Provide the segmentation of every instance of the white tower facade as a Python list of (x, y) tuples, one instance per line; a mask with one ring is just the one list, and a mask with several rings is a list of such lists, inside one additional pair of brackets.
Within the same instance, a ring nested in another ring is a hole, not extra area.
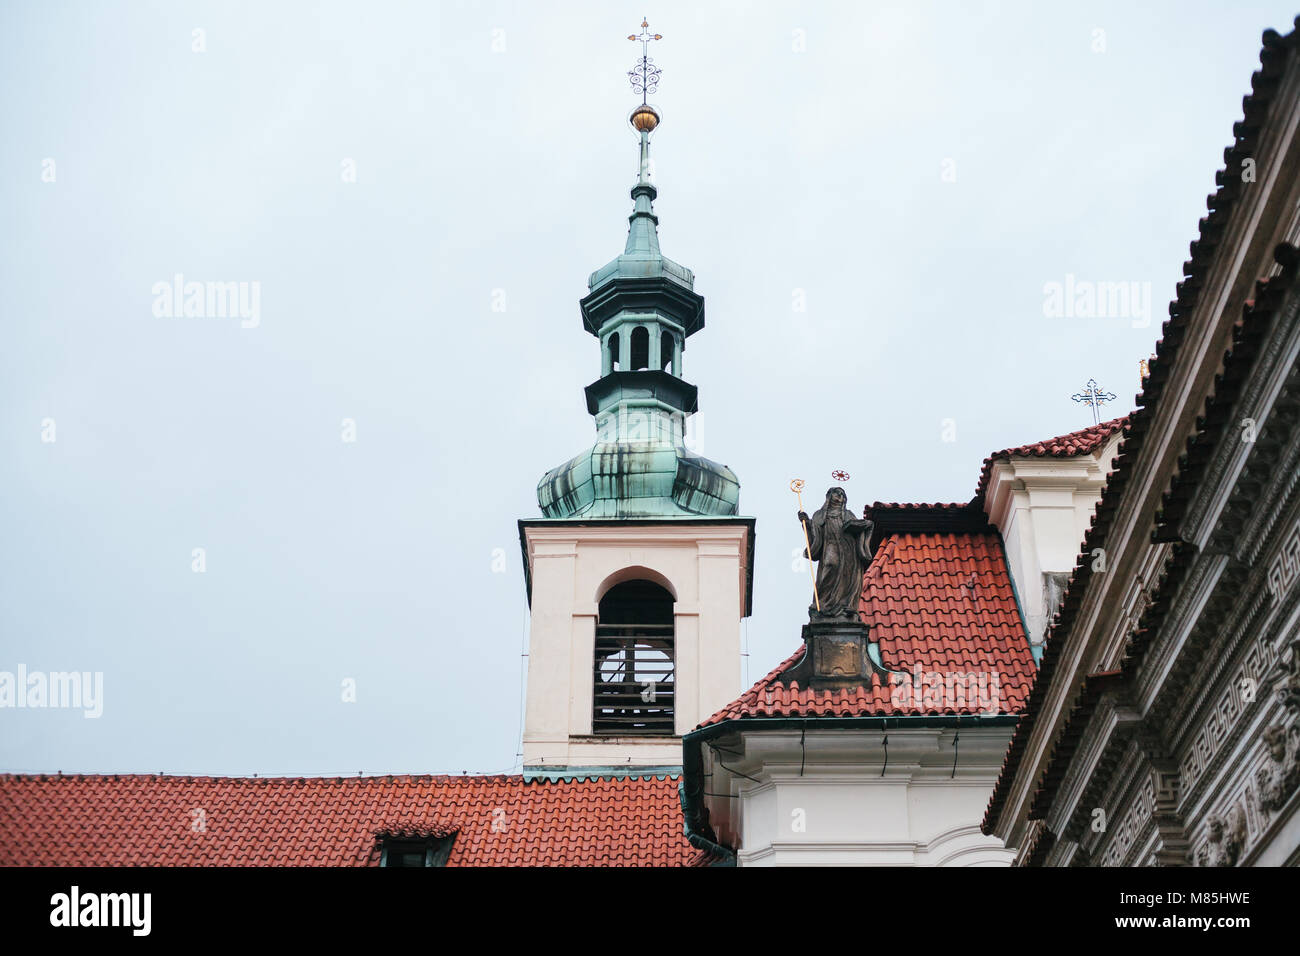
[[(754, 521), (750, 518), (577, 521), (544, 519), (519, 522), (530, 595), (530, 632), (523, 754), (525, 772), (548, 772), (567, 767), (643, 768), (681, 766), (681, 736), (741, 693), (741, 621), (751, 610)], [(664, 591), (671, 600), (667, 624), (623, 621), (615, 596), (621, 587)]]

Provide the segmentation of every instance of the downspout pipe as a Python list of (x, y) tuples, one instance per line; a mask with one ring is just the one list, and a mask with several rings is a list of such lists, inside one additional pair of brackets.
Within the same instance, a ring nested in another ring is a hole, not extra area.
[[(691, 845), (721, 858), (714, 866), (731, 867), (736, 866), (736, 855), (734, 850), (717, 842), (712, 830), (703, 819), (702, 791), (703, 787), (703, 764), (700, 740), (689, 735), (683, 739), (683, 773), (679, 785), (679, 798), (682, 806), (684, 833)], [(698, 782), (693, 789), (687, 783), (693, 780)]]

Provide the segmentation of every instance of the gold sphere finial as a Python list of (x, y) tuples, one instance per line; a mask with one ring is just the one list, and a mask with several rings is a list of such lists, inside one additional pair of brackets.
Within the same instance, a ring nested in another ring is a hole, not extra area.
[(658, 112), (653, 107), (646, 104), (641, 104), (634, 109), (629, 118), (631, 125), (639, 132), (651, 132), (657, 127), (661, 118)]

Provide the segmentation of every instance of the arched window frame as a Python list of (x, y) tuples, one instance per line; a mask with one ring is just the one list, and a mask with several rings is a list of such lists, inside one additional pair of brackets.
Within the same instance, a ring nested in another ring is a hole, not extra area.
[(659, 367), (661, 371), (667, 371), (671, 374), (680, 376), (679, 371), (676, 367), (675, 354), (676, 337), (672, 331), (665, 329), (660, 334), (660, 348)]
[(605, 375), (621, 369), (621, 357), (619, 353), (620, 347), (620, 336), (618, 332), (613, 332), (607, 338)]
[(647, 327), (643, 325), (638, 325), (631, 331), (629, 358), (628, 366), (631, 371), (647, 369), (650, 364), (650, 336)]
[(621, 736), (671, 736), (675, 734), (675, 598), (669, 587), (648, 578), (627, 578), (611, 586), (599, 600), (593, 666), (592, 732), (596, 735)]

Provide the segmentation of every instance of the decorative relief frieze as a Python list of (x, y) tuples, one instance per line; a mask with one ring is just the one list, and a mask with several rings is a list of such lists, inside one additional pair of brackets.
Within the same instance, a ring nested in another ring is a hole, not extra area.
[(1116, 828), (1103, 856), (1102, 866), (1123, 866), (1137, 836), (1144, 831), (1155, 810), (1155, 781), (1153, 777), (1148, 777), (1135, 799)]
[(1246, 813), (1247, 829), (1249, 841), (1253, 842), (1259, 835), (1263, 827), (1257, 799), (1254, 788), (1248, 787), (1244, 794), (1244, 804)]
[(1196, 741), (1193, 754), (1194, 760), (1189, 776), (1196, 778), (1208, 763), (1213, 751), (1212, 746), (1212, 739), (1208, 734), (1207, 729), (1203, 727)]
[[(1255, 703), (1258, 688), (1271, 656), (1261, 639), (1257, 639), (1247, 651), (1241, 668), (1224, 687), (1192, 744), (1183, 757), (1181, 769), (1185, 789), (1190, 789), (1200, 777), (1249, 704)], [(1294, 677), (1296, 699), (1300, 703), (1300, 673)]]
[(1269, 590), (1275, 601), (1280, 600), (1300, 576), (1300, 520), (1297, 520), (1286, 534), (1279, 548), (1279, 552), (1270, 565), (1267, 578)]
[[(1269, 812), (1281, 809), (1300, 784), (1300, 723), (1291, 723), (1289, 727), (1284, 725), (1273, 725), (1264, 730), (1265, 763), (1256, 770), (1256, 784), (1259, 790), (1261, 808)], [(1300, 639), (1296, 639), (1283, 657), (1281, 674), (1277, 682), (1278, 697), (1292, 714), (1300, 708)]]
[(1264, 814), (1260, 814), (1260, 804), (1252, 787), (1246, 787), (1245, 792), (1245, 826), (1251, 836), (1252, 844), (1264, 828)]
[(1276, 680), (1275, 687), (1278, 700), (1291, 712), (1300, 711), (1300, 637), (1293, 637), (1288, 647), (1283, 650), (1280, 659), (1280, 674)]
[[(1262, 657), (1263, 653), (1261, 646), (1256, 643), (1251, 645), (1246, 655), (1244, 670), (1246, 675), (1261, 674), (1264, 670)], [(1256, 689), (1254, 684), (1250, 683), (1242, 687), (1243, 697), (1250, 696), (1248, 702), (1253, 701)], [(1248, 676), (1245, 680), (1252, 680)]]
[(1152, 815), (1155, 821), (1158, 839), (1148, 865), (1157, 866), (1179, 866), (1187, 864), (1190, 848), (1185, 836), (1182, 819), (1178, 810), (1181, 796), (1181, 779), (1178, 773), (1154, 769), (1151, 776), (1153, 787), (1153, 808)]
[[(1261, 837), (1268, 827), (1268, 814), (1281, 810), (1300, 786), (1300, 723), (1289, 722), (1270, 726), (1263, 731), (1264, 762), (1256, 768), (1252, 787), (1248, 784), (1227, 810), (1210, 815), (1206, 821), (1206, 838), (1197, 850), (1196, 859), (1199, 866), (1235, 866), (1244, 849)], [(1278, 699), (1292, 716), (1300, 709), (1300, 638), (1294, 638), (1278, 659), (1278, 672), (1272, 679)], [(1253, 647), (1238, 682), (1242, 700), (1246, 703), (1253, 701), (1256, 678), (1248, 672), (1258, 667), (1268, 654), (1265, 646), (1258, 655)], [(1218, 725), (1216, 718), (1224, 706), (1221, 700), (1220, 707), (1207, 722), (1197, 743), (1201, 743), (1210, 729)]]

